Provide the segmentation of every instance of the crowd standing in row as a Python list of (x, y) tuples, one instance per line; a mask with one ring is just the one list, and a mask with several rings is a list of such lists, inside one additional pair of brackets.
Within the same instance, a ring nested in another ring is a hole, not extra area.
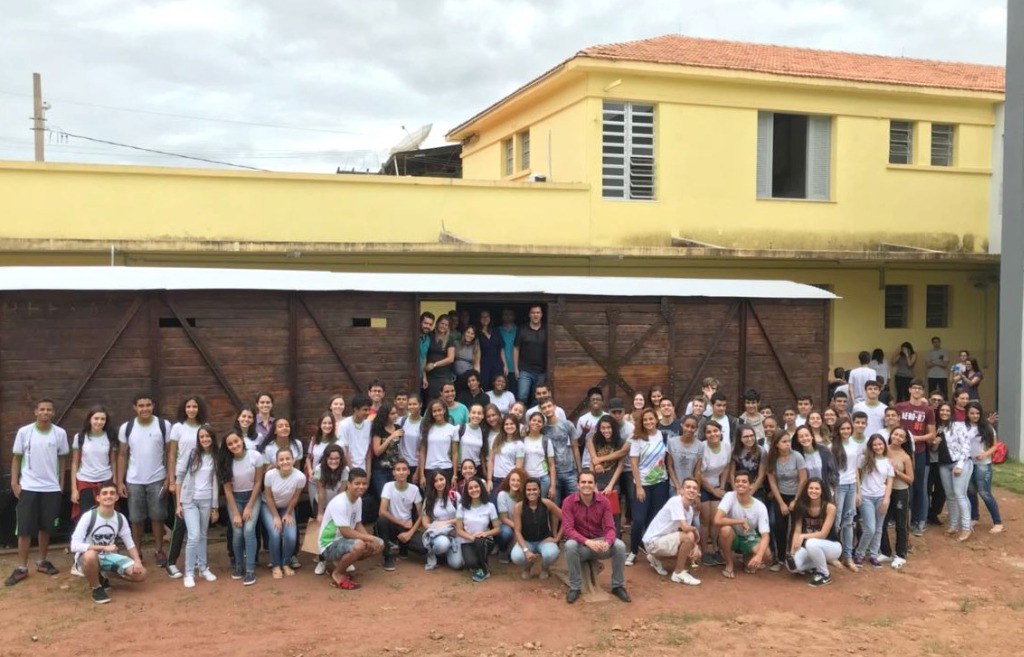
[[(633, 397), (630, 407), (595, 388), (588, 391), (589, 409), (573, 424), (556, 404), (544, 376), (547, 340), (537, 305), (509, 345), (485, 313), (455, 339), (449, 333), (450, 317), (423, 316), (419, 369), (426, 401), (401, 389), (388, 399), (384, 383), (374, 380), (364, 395), (330, 397), (310, 439), (294, 437), (290, 420), (273, 415), (273, 396), (260, 392), (253, 407), (239, 408), (233, 427), (221, 435), (207, 422), (205, 401), (195, 395), (181, 401), (176, 424), (154, 415), (152, 395), (140, 393), (133, 401), (134, 417), (116, 428), (104, 408), (93, 408), (72, 440), (53, 422), (53, 401), (37, 402), (34, 422), (19, 430), (14, 445), (12, 488), (18, 499), (19, 565), (5, 582), (9, 586), (27, 578), (31, 536), (38, 535), (40, 573), (58, 572), (47, 557), (50, 533), (61, 505), (65, 459), (71, 454), (74, 572), (88, 579), (95, 602), (108, 602), (109, 573), (137, 583), (148, 575), (138, 548), (147, 520), (152, 526), (156, 565), (191, 589), (197, 580), (216, 581), (207, 556), (207, 529), (225, 509), (232, 579), (254, 585), (260, 542), (268, 551), (272, 578), (291, 577), (299, 566), (296, 508), (305, 492), (318, 528), (315, 572), (343, 590), (360, 588), (353, 574), (358, 561), (379, 557), (386, 572), (411, 553), (423, 555), (425, 569), (466, 569), (476, 583), (489, 578), (491, 558), (520, 567), (523, 578), (546, 577), (563, 551), (569, 577), (568, 603), (581, 596), (583, 562), (611, 559), (611, 594), (628, 603), (622, 568), (633, 565), (642, 551), (653, 570), (683, 585), (700, 585), (695, 568), (721, 566), (723, 576), (786, 568), (817, 588), (832, 581), (830, 566), (902, 568), (908, 561), (910, 534), (921, 535), (947, 505), (947, 534), (962, 542), (971, 538), (981, 495), (997, 533), (1003, 529), (991, 490), (991, 458), (996, 449), (995, 433), (965, 379), (955, 385), (952, 405), (937, 391), (928, 399), (921, 379), (906, 381), (907, 400), (889, 406), (879, 401), (882, 384), (856, 375), (819, 411), (807, 394), (777, 415), (753, 388), (743, 392), (742, 413), (729, 415), (729, 400), (710, 377), (680, 418), (659, 387)], [(172, 513), (175, 521), (165, 553), (164, 523)], [(127, 520), (114, 506), (127, 497)], [(519, 394), (506, 389), (511, 376)], [(119, 538), (129, 555), (117, 552)]]

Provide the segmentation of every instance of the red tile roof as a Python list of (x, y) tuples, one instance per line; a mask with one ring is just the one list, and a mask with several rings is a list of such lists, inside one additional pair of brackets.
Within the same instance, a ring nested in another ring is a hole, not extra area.
[(850, 53), (696, 38), (677, 35), (667, 35), (638, 41), (592, 46), (578, 52), (577, 57), (630, 61), (745, 71), (801, 77), (831, 79), (896, 85), (999, 93), (1004, 91), (1004, 71), (1003, 67)]

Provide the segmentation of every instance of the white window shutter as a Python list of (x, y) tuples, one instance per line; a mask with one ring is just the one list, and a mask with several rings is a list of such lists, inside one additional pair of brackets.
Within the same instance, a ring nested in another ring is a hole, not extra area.
[(758, 198), (772, 198), (773, 131), (774, 123), (774, 115), (770, 112), (758, 112), (757, 153), (756, 194)]
[(807, 153), (807, 199), (816, 200), (830, 200), (831, 138), (831, 129), (832, 117), (826, 116), (810, 116), (808, 122)]

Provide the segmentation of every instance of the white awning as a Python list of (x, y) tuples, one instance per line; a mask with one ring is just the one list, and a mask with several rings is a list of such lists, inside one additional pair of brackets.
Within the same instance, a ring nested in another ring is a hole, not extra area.
[(683, 297), (828, 300), (840, 298), (815, 286), (780, 280), (551, 276), (519, 276), (505, 275), (329, 272), (323, 271), (144, 267), (110, 267), (0, 267), (0, 291), (51, 291), (213, 290), (332, 291), (397, 292), (435, 295), (488, 294), (586, 295), (608, 297)]

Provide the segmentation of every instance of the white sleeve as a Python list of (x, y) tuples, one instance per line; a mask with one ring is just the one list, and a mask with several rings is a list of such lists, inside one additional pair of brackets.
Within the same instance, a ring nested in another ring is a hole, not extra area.
[(118, 441), (122, 444), (128, 444), (127, 429), (127, 422), (121, 425), (118, 431)]
[(770, 527), (769, 518), (766, 506), (762, 503), (758, 508), (758, 515), (757, 526), (759, 534), (766, 534), (770, 533)]
[(58, 455), (68, 455), (70, 452), (70, 448), (66, 431), (59, 427), (54, 428), (58, 433), (58, 437), (60, 438), (58, 446)]
[(87, 551), (91, 545), (87, 540), (86, 534), (91, 517), (97, 511), (91, 510), (82, 514), (76, 526), (70, 541), (70, 551), (77, 554)]
[(25, 432), (24, 428), (19, 429), (16, 435), (13, 447), (13, 454), (20, 455), (24, 454)]
[(119, 536), (126, 549), (129, 550), (133, 549), (135, 545), (132, 535), (131, 526), (127, 519), (120, 512), (116, 512), (121, 526)]

